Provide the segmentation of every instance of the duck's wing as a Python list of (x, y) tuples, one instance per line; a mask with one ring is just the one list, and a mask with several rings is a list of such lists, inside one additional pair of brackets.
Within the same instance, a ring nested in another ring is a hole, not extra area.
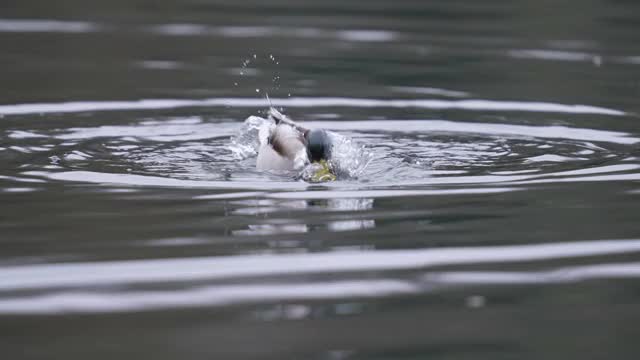
[(273, 120), (277, 125), (281, 122), (285, 122), (285, 123), (289, 122), (293, 122), (293, 121), (273, 107), (270, 107), (268, 112), (269, 118)]
[(269, 110), (269, 118), (273, 120), (277, 125), (286, 124), (294, 128), (303, 134), (309, 130), (294, 122), (294, 121), (285, 115), (281, 113), (272, 106)]
[(260, 146), (256, 162), (256, 166), (258, 170), (293, 170), (295, 166), (294, 161), (286, 157), (282, 156), (278, 153), (268, 144), (264, 144)]
[(306, 161), (306, 147), (303, 135), (294, 128), (286, 124), (281, 123), (275, 127), (269, 138), (268, 143), (262, 144), (259, 149), (256, 165), (259, 170), (292, 170), (300, 168)]
[(295, 128), (286, 124), (281, 124), (276, 126), (269, 139), (269, 144), (274, 151), (285, 158), (293, 159), (297, 156), (299, 152), (305, 149), (305, 142), (304, 135)]

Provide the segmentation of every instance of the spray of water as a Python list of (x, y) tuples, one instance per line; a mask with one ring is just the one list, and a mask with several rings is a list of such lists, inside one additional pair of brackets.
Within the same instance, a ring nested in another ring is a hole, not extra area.
[[(290, 119), (272, 107), (269, 110), (270, 117), (251, 116), (247, 118), (237, 133), (231, 138), (230, 149), (238, 159), (245, 159), (256, 156), (261, 145), (267, 142), (268, 136), (276, 124), (275, 118), (282, 122), (288, 123), (298, 126)], [(350, 138), (334, 132), (328, 131), (332, 145), (329, 166), (339, 179), (351, 179), (356, 178), (360, 175), (373, 159), (373, 154), (364, 146)], [(316, 172), (317, 164), (309, 164), (308, 159), (304, 156), (299, 159), (301, 164), (297, 177), (310, 182)]]

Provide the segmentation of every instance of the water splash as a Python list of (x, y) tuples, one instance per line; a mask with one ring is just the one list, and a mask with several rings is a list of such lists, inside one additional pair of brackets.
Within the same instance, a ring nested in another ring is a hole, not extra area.
[(242, 160), (257, 155), (260, 145), (266, 142), (270, 131), (276, 125), (272, 120), (263, 118), (256, 116), (251, 116), (246, 119), (242, 126), (238, 131), (231, 139), (229, 149), (232, 151), (236, 158)]
[(332, 141), (331, 158), (330, 162), (338, 177), (356, 178), (364, 171), (368, 164), (372, 161), (374, 157), (373, 153), (367, 150), (365, 146), (357, 143), (352, 139), (334, 132), (327, 131)]
[[(237, 133), (231, 138), (230, 149), (239, 160), (246, 159), (257, 155), (260, 146), (268, 141), (268, 135), (275, 125), (274, 116), (288, 123), (295, 124), (292, 120), (279, 112), (274, 108), (269, 108), (269, 118), (254, 116), (247, 118)], [(335, 172), (338, 178), (347, 179), (355, 178), (363, 172), (366, 167), (373, 159), (373, 154), (362, 145), (347, 137), (332, 131), (328, 131), (332, 143), (330, 165), (331, 169)], [(306, 154), (302, 153), (296, 157), (295, 162), (300, 165), (295, 168), (302, 168), (297, 177), (307, 181), (311, 180), (316, 171), (314, 164), (309, 164)]]
[[(248, 89), (254, 89), (256, 93), (274, 93), (280, 90), (280, 81), (281, 77), (274, 66), (280, 65), (280, 63), (273, 54), (264, 55), (254, 54), (250, 54), (247, 58), (243, 59), (240, 67), (232, 69), (232, 73), (240, 77), (233, 82), (234, 87), (242, 86)], [(270, 82), (259, 81), (251, 78), (265, 71), (271, 74), (270, 77)]]

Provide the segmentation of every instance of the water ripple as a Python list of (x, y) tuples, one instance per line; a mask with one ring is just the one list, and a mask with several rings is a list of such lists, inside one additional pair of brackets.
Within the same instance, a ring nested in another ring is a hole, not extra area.
[[(637, 180), (639, 165), (630, 162), (615, 164), (611, 162), (627, 159), (640, 139), (626, 132), (561, 126), (537, 126), (439, 120), (378, 120), (356, 121), (302, 121), (303, 126), (331, 130), (337, 137), (358, 145), (343, 147), (339, 152), (346, 162), (359, 159), (359, 151), (366, 155), (356, 176), (347, 177), (325, 186), (333, 189), (366, 190), (374, 188), (378, 191), (400, 186), (453, 186), (463, 184), (480, 184), (500, 187), (526, 184), (594, 181)], [(25, 175), (47, 178), (51, 180), (134, 186), (213, 189), (306, 190), (310, 184), (293, 180), (291, 176), (259, 172), (255, 168), (255, 148), (256, 126), (266, 120), (252, 116), (243, 124), (227, 120), (209, 120), (198, 116), (145, 119), (128, 124), (85, 127), (72, 127), (43, 131), (24, 128), (7, 130), (5, 155), (15, 161), (40, 152), (48, 161), (40, 166), (23, 171)], [(444, 194), (447, 189), (404, 189), (426, 194)], [(239, 148), (240, 140), (248, 146)], [(479, 189), (468, 189), (475, 194)]]
[[(636, 252), (640, 251), (640, 240), (630, 239), (510, 246), (489, 246), (477, 248), (450, 248), (411, 250), (381, 250), (366, 252), (340, 252), (316, 254), (295, 254), (146, 260), (82, 263), (52, 264), (6, 267), (0, 275), (0, 291), (39, 290), (69, 287), (144, 284), (206, 280), (238, 279), (242, 278), (326, 273), (334, 275), (365, 271), (415, 270), (455, 265), (525, 262), (575, 258)], [(278, 301), (330, 299), (416, 294), (437, 290), (457, 285), (507, 285), (563, 283), (606, 278), (640, 278), (640, 263), (616, 263), (572, 266), (542, 271), (430, 271), (419, 277), (400, 280), (379, 278), (374, 279), (291, 282), (197, 286), (173, 290), (79, 291), (71, 289), (50, 293), (0, 297), (0, 314), (51, 314), (73, 312), (113, 312), (151, 310), (160, 308), (209, 306)]]
[(86, 33), (99, 31), (101, 26), (91, 22), (54, 20), (44, 19), (0, 19), (0, 32), (7, 32), (28, 33), (32, 32), (51, 33)]
[[(588, 105), (570, 105), (554, 103), (539, 102), (475, 100), (393, 99), (366, 99), (362, 98), (320, 97), (306, 98), (293, 97), (289, 98), (271, 98), (272, 106), (295, 108), (324, 107), (388, 108), (458, 109), (476, 111), (484, 110), (499, 111), (543, 112), (552, 113), (595, 114), (620, 116), (625, 115), (624, 111)], [(169, 109), (189, 107), (255, 107), (262, 108), (268, 105), (264, 99), (254, 98), (211, 98), (209, 99), (189, 100), (167, 99), (148, 99), (132, 101), (99, 101), (52, 103), (41, 103), (6, 105), (0, 105), (0, 114), (7, 115), (60, 113), (85, 112), (125, 110), (136, 110)]]

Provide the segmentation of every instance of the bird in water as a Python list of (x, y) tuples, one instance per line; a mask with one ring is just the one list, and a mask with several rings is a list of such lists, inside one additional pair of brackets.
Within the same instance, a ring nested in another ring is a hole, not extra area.
[(315, 182), (336, 180), (336, 176), (332, 170), (329, 162), (331, 154), (331, 138), (324, 129), (307, 129), (299, 125), (272, 107), (269, 111), (269, 117), (275, 124), (269, 131), (266, 142), (262, 142), (259, 148), (256, 165), (258, 170), (299, 170), (311, 162), (312, 166), (310, 180)]

